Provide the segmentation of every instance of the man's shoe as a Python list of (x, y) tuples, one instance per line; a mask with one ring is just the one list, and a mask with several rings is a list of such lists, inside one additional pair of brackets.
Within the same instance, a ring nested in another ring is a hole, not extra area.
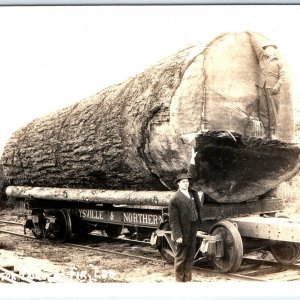
[(278, 140), (278, 138), (275, 134), (275, 130), (271, 129), (270, 132), (270, 139), (273, 140)]
[(271, 140), (278, 140), (278, 138), (275, 134), (271, 134), (270, 137)]
[(260, 137), (263, 139), (270, 139), (270, 135), (265, 133)]

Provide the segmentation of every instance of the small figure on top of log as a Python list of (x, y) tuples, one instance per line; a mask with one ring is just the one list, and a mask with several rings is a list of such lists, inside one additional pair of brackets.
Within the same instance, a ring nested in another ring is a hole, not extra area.
[(269, 41), (258, 41), (253, 34), (250, 34), (250, 39), (252, 47), (259, 61), (258, 64), (258, 74), (256, 82), (258, 97), (258, 109), (259, 117), (263, 125), (265, 131), (264, 138), (276, 139), (277, 117), (281, 101), (283, 97), (283, 93), (280, 91), (286, 77), (286, 72), (283, 63), (279, 58), (277, 51), (277, 45)]

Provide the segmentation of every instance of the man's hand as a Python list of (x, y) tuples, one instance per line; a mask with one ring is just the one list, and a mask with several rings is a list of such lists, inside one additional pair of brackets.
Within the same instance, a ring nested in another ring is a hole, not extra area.
[(195, 158), (197, 154), (197, 151), (196, 153), (193, 147), (192, 149), (192, 153), (190, 163), (191, 164), (195, 165)]
[(178, 238), (176, 241), (177, 244), (182, 244), (183, 240), (182, 238)]
[(272, 90), (271, 93), (273, 95), (275, 95), (279, 93), (279, 87), (275, 85)]

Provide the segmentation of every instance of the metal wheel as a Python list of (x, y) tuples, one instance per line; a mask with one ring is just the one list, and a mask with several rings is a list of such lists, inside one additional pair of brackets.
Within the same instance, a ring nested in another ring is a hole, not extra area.
[(211, 228), (210, 233), (214, 236), (218, 236), (222, 239), (223, 243), (223, 249), (221, 249), (221, 253), (220, 257), (214, 256), (212, 258), (212, 263), (215, 269), (221, 272), (234, 272), (238, 270), (241, 264), (243, 256), (243, 245), (242, 240), (240, 234), (238, 230), (234, 224), (230, 222), (225, 220), (217, 223)]
[[(156, 246), (164, 260), (168, 263), (174, 263), (175, 257), (175, 244), (173, 240), (172, 242), (171, 235), (168, 233), (166, 233), (162, 236), (158, 236), (157, 239)], [(167, 223), (163, 225), (161, 229), (163, 230), (170, 231), (170, 228), (168, 223)]]
[(57, 241), (61, 242), (65, 242), (69, 240), (71, 238), (72, 232), (72, 226), (71, 219), (70, 215), (66, 209), (61, 209), (56, 211), (55, 215), (56, 219), (53, 230), (54, 235)]
[(284, 265), (290, 265), (296, 263), (300, 258), (300, 244), (298, 243), (289, 242), (281, 241), (274, 241), (270, 246), (270, 250), (275, 259), (279, 262)]
[(106, 235), (110, 238), (114, 238), (118, 237), (121, 233), (122, 229), (122, 226), (120, 225), (113, 224), (109, 224), (105, 229), (105, 231)]

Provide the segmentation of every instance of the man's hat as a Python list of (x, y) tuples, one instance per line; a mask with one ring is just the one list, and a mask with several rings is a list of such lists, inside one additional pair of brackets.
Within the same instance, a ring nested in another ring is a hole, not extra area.
[(176, 178), (175, 183), (176, 183), (181, 180), (184, 179), (191, 179), (193, 178), (189, 175), (185, 173), (183, 173), (179, 174)]
[(277, 49), (277, 45), (275, 43), (269, 42), (262, 45), (263, 50), (264, 49), (269, 46), (271, 46), (275, 48), (276, 49)]

